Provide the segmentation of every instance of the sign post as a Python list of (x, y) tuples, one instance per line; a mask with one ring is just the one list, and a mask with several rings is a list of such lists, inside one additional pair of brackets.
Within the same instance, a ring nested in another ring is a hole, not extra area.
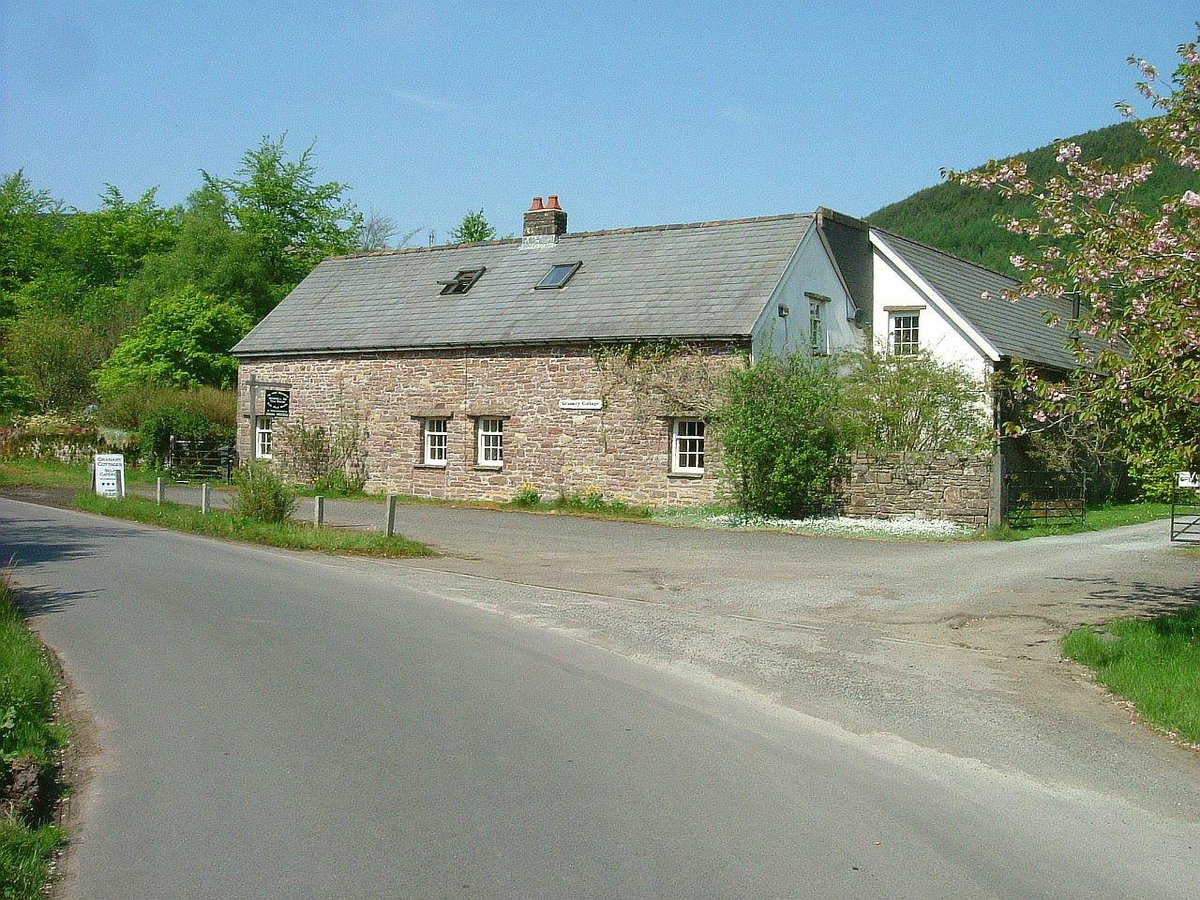
[(125, 467), (123, 454), (102, 454), (96, 453), (94, 457), (93, 472), (93, 483), (96, 493), (102, 496), (120, 499), (125, 496)]

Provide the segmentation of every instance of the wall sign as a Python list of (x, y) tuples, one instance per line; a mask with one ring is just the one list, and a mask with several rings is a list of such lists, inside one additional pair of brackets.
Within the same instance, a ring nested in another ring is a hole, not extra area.
[(564, 400), (559, 400), (559, 408), (565, 410), (601, 410), (603, 407), (603, 401), (598, 399), (592, 400)]
[(269, 417), (288, 417), (290, 413), (290, 391), (267, 389), (264, 394), (264, 414)]
[(123, 454), (94, 454), (94, 475), (93, 480), (96, 493), (102, 496), (120, 499), (125, 496), (125, 471)]

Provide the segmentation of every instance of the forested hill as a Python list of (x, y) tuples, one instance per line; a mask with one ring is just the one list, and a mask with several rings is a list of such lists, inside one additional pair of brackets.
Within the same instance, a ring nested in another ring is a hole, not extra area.
[[(1016, 274), (1008, 258), (1022, 252), (1027, 245), (1026, 239), (1009, 232), (995, 223), (995, 217), (1001, 213), (1006, 218), (1028, 211), (996, 193), (967, 188), (948, 182), (915, 193), (868, 216), (873, 225), (928, 244), (1002, 272)], [(1153, 175), (1135, 194), (1138, 204), (1145, 209), (1155, 206), (1164, 196), (1179, 195), (1189, 189), (1200, 191), (1200, 173), (1182, 168), (1151, 151), (1143, 135), (1132, 122), (1124, 122), (1070, 138), (1081, 147), (1085, 159), (1099, 158), (1114, 167), (1149, 158), (1161, 160)], [(1055, 145), (1048, 145), (1016, 156), (1026, 163), (1035, 183), (1043, 180), (1060, 168), (1055, 161)]]

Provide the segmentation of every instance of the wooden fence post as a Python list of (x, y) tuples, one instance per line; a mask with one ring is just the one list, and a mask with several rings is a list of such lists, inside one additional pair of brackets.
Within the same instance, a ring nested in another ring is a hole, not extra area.
[(319, 527), (323, 526), (325, 499), (323, 496), (318, 495), (314, 499), (314, 504), (313, 523), (315, 527)]
[(164, 481), (162, 477), (156, 477), (156, 502), (160, 505), (164, 502), (165, 494)]
[(394, 536), (395, 532), (395, 522), (397, 499), (396, 495), (392, 494), (387, 496), (387, 507), (385, 527), (385, 535), (390, 538)]
[(201, 510), (202, 514), (209, 514), (211, 507), (210, 488), (209, 484), (206, 482), (201, 485)]

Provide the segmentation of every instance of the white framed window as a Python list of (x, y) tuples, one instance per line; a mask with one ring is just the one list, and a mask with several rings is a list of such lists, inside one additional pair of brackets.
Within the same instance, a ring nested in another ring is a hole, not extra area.
[(889, 318), (891, 341), (891, 352), (896, 355), (912, 355), (919, 352), (919, 312), (914, 311), (890, 313)]
[(503, 452), (504, 422), (502, 418), (482, 418), (477, 419), (476, 429), (477, 435), (477, 465), (498, 468), (502, 466), (504, 457)]
[(671, 468), (672, 472), (684, 474), (703, 474), (705, 462), (705, 422), (698, 419), (675, 419), (672, 428)]
[(809, 306), (809, 328), (811, 352), (813, 356), (825, 356), (828, 352), (827, 338), (824, 317), (825, 302), (818, 300), (810, 299)]
[(255, 423), (255, 459), (272, 460), (272, 454), (273, 418), (268, 416), (257, 416)]
[(423, 422), (423, 461), (425, 465), (445, 466), (447, 462), (448, 434), (448, 420), (444, 418), (425, 418)]

